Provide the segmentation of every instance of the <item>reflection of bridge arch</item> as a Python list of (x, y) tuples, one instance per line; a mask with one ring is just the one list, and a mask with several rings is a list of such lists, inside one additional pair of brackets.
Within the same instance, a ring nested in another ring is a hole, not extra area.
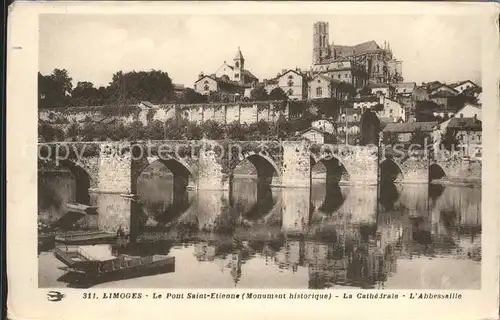
[(403, 180), (404, 179), (403, 175), (403, 171), (400, 166), (397, 162), (390, 158), (387, 158), (381, 162), (380, 165), (380, 180), (382, 184), (387, 183), (392, 183)]
[(194, 174), (191, 167), (181, 159), (171, 158), (162, 159), (155, 157), (156, 158), (145, 159), (142, 161), (140, 166), (135, 173), (134, 181), (133, 185), (137, 186), (139, 177), (150, 168), (159, 163), (169, 170), (173, 176), (173, 195), (172, 202), (167, 207), (160, 210), (152, 209), (156, 214), (156, 221), (163, 225), (171, 223), (185, 213), (190, 208), (191, 204), (187, 190), (188, 185), (190, 180), (193, 179)]
[(429, 166), (429, 181), (432, 181), (437, 179), (441, 179), (445, 177), (446, 175), (445, 171), (444, 170), (441, 166), (436, 163), (434, 163)]
[(318, 156), (311, 154), (311, 170), (316, 164), (321, 163), (325, 166), (326, 170), (326, 181), (327, 185), (332, 183), (336, 184), (343, 179), (344, 180), (350, 180), (350, 175), (346, 167), (342, 161), (338, 158), (332, 155), (327, 154)]

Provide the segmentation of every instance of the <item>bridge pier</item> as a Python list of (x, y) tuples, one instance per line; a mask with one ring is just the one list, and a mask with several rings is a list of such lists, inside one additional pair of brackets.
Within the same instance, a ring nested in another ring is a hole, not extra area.
[(310, 188), (311, 182), (311, 168), (310, 149), (309, 151), (310, 144), (302, 141), (300, 142), (283, 142), (283, 169), (281, 181), (282, 187)]

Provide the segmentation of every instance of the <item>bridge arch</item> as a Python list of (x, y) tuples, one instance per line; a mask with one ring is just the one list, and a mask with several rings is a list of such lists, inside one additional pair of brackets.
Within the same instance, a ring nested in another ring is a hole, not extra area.
[(318, 156), (311, 154), (311, 174), (313, 169), (317, 164), (321, 163), (325, 166), (326, 172), (326, 181), (327, 185), (330, 184), (338, 184), (342, 180), (350, 180), (350, 175), (345, 165), (339, 158), (332, 155), (326, 154)]
[(240, 156), (239, 160), (233, 165), (231, 169), (231, 173), (234, 174), (236, 167), (246, 160), (250, 162), (256, 169), (258, 178), (260, 183), (264, 183), (270, 185), (274, 183), (278, 183), (278, 179), (280, 178), (282, 173), (280, 169), (274, 160), (269, 156), (265, 154), (250, 151)]
[(47, 162), (41, 164), (41, 166), (47, 165), (49, 167), (55, 167), (59, 166), (68, 170), (71, 175), (75, 181), (75, 197), (74, 201), (83, 204), (90, 205), (90, 187), (96, 187), (97, 182), (96, 178), (92, 175), (90, 170), (80, 162), (74, 161), (67, 159), (61, 159), (56, 161), (54, 160), (50, 160)]
[(387, 156), (380, 164), (380, 171), (379, 175), (381, 184), (389, 183), (393, 183), (404, 179), (403, 171), (398, 163), (391, 158)]
[(439, 164), (435, 163), (434, 163), (429, 166), (429, 181), (431, 181), (444, 178), (446, 175), (445, 171), (444, 170)]

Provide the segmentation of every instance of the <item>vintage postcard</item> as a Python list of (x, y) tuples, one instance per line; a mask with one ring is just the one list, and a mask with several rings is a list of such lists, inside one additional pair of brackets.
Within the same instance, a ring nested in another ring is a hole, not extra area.
[(500, 75), (499, 6), (494, 4), (452, 3), (350, 3), (150, 2), (136, 3), (62, 2), (38, 3), (16, 2), (9, 10), (7, 101), (8, 115), (8, 312), (10, 319), (118, 319), (160, 316), (229, 319), (244, 317), (339, 319), (498, 319), (500, 223), (498, 208), (500, 122)]

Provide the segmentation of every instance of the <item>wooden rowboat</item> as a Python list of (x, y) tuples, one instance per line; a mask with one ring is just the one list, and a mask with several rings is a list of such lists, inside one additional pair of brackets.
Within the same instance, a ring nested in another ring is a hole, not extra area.
[(93, 284), (103, 282), (163, 273), (171, 272), (175, 272), (175, 257), (171, 257), (162, 255), (154, 255), (142, 257), (123, 255), (107, 260), (98, 260), (93, 258), (79, 247), (71, 249), (58, 247), (54, 251), (55, 257), (67, 266), (58, 268), (60, 269), (75, 274), (83, 276), (79, 281), (81, 283), (85, 282), (89, 284)]
[(76, 231), (59, 234), (55, 237), (55, 241), (59, 243), (63, 243), (69, 245), (86, 245), (103, 244), (107, 244), (111, 243), (115, 241), (117, 236), (116, 233), (100, 231), (89, 231)]

